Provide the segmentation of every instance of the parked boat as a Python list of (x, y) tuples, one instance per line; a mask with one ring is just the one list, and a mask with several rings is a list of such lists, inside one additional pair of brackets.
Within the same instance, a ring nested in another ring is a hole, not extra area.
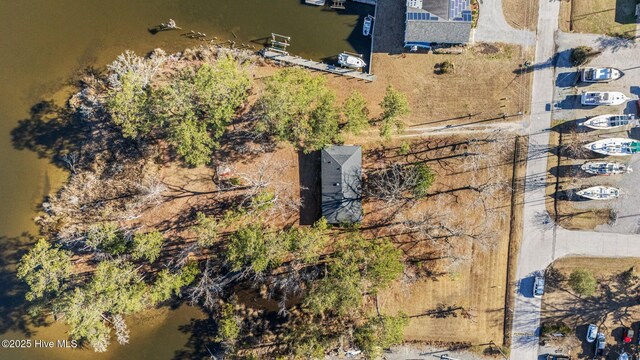
[(595, 175), (611, 175), (627, 173), (632, 172), (631, 168), (624, 164), (616, 162), (599, 162), (588, 162), (582, 165), (580, 169), (587, 173)]
[(625, 102), (628, 98), (623, 93), (617, 92), (583, 92), (581, 98), (581, 104), (587, 106), (612, 105), (619, 105)]
[(597, 130), (610, 129), (629, 125), (631, 123), (635, 120), (635, 115), (631, 114), (616, 115), (612, 114), (605, 114), (607, 115), (602, 115), (591, 118), (579, 124), (579, 125), (588, 127)]
[(320, 6), (324, 6), (325, 4), (325, 0), (305, 0), (305, 3), (311, 5)]
[(577, 192), (576, 194), (582, 197), (593, 200), (608, 200), (617, 198), (620, 194), (620, 190), (616, 188), (603, 186), (594, 186), (582, 190)]
[(623, 76), (623, 73), (619, 70), (615, 68), (608, 67), (598, 68), (591, 67), (587, 67), (582, 70), (581, 75), (581, 82), (598, 83), (604, 83), (616, 80)]
[(363, 35), (365, 36), (369, 36), (371, 32), (372, 24), (374, 18), (370, 15), (369, 15), (364, 19), (363, 30)]
[(346, 53), (342, 53), (338, 55), (338, 63), (342, 66), (357, 69), (362, 68), (367, 65), (366, 64), (362, 58)]
[(599, 140), (585, 145), (586, 148), (597, 153), (609, 156), (628, 156), (640, 152), (640, 142), (632, 139), (624, 138), (610, 138), (608, 139)]

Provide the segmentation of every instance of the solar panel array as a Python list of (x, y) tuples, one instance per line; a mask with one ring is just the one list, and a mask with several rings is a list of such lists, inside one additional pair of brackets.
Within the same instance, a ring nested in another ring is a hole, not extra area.
[(425, 12), (421, 13), (407, 13), (407, 20), (429, 20), (436, 21), (440, 19), (436, 16), (432, 14)]
[(462, 11), (462, 21), (472, 22), (472, 11), (470, 10), (466, 10)]
[(449, 5), (449, 19), (456, 21), (471, 21), (470, 0), (450, 0)]

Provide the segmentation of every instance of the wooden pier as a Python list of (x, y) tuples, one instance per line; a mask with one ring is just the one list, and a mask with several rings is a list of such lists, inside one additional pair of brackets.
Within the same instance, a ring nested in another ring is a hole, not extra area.
[(328, 64), (311, 60), (304, 59), (297, 56), (292, 56), (283, 51), (275, 51), (271, 49), (265, 49), (261, 51), (261, 55), (266, 58), (271, 60), (278, 61), (292, 65), (295, 65), (304, 67), (319, 71), (322, 71), (354, 78), (371, 82), (375, 80), (375, 75), (366, 73), (356, 70)]

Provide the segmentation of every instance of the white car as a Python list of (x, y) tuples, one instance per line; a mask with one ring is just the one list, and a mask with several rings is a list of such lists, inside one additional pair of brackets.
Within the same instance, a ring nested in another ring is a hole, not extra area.
[(586, 337), (586, 341), (590, 343), (592, 343), (596, 340), (597, 332), (598, 334), (598, 329), (596, 325), (594, 324), (590, 324), (588, 327)]
[(533, 296), (539, 298), (541, 298), (544, 293), (544, 289), (545, 281), (543, 276), (537, 275), (535, 278), (533, 288)]

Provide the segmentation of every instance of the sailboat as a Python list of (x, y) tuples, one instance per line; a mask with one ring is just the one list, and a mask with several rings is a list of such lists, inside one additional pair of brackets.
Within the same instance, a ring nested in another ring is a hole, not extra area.
[(579, 125), (588, 127), (596, 130), (611, 129), (619, 127), (626, 126), (632, 123), (635, 119), (635, 115), (631, 114), (616, 115), (614, 114), (605, 114), (607, 115), (602, 115), (591, 118), (579, 124)]
[(628, 156), (640, 152), (640, 142), (629, 138), (611, 138), (600, 140), (585, 145), (585, 148), (600, 154), (610, 156)]
[(595, 161), (597, 162), (588, 162), (582, 165), (581, 169), (586, 172), (593, 175), (611, 175), (627, 173), (632, 172), (631, 168), (624, 164), (615, 162), (608, 162), (600, 161), (602, 162)]
[(608, 200), (617, 198), (620, 194), (620, 190), (616, 188), (603, 186), (594, 186), (582, 190), (577, 192), (576, 194), (582, 197), (593, 200)]

